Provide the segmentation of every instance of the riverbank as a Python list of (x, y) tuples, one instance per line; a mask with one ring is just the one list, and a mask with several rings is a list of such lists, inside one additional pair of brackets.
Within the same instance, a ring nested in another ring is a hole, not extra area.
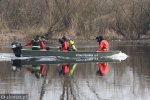
[[(30, 40), (37, 34), (29, 33), (25, 33), (21, 31), (16, 30), (14, 31), (7, 32), (3, 33), (0, 33), (0, 38), (1, 44), (7, 44), (7, 43), (9, 44), (13, 42), (14, 41), (25, 42)], [(150, 37), (146, 36), (143, 36), (140, 40), (134, 39), (130, 40), (132, 39), (128, 40), (124, 39), (122, 36), (118, 36), (113, 34), (114, 35), (109, 35), (111, 36), (107, 35), (106, 38), (110, 41), (119, 41), (117, 42), (122, 41), (136, 42), (143, 41), (148, 41), (148, 42), (150, 41)], [(82, 43), (93, 42), (91, 41), (95, 42), (95, 36), (90, 36), (90, 38), (88, 39), (83, 38), (85, 37), (79, 36), (74, 36), (73, 39), (78, 43)], [(64, 35), (60, 34), (57, 34), (59, 35), (55, 35), (51, 37), (50, 38), (47, 42), (50, 43), (57, 42), (58, 38), (59, 38)]]

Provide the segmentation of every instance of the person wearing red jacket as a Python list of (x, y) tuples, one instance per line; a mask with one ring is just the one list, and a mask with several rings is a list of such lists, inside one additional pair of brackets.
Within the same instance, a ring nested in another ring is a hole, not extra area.
[(29, 42), (24, 45), (27, 46), (32, 46), (32, 50), (36, 50), (45, 49), (45, 43), (44, 36), (41, 36), (41, 38), (38, 34), (35, 38), (36, 39), (33, 39)]
[(62, 47), (62, 51), (68, 51), (69, 49), (69, 44), (68, 40), (66, 36), (63, 36), (62, 39), (64, 41)]
[(99, 42), (99, 48), (98, 46), (97, 51), (109, 51), (109, 45), (108, 41), (103, 38), (103, 36), (98, 36), (100, 37), (96, 37), (97, 42)]
[(67, 39), (67, 38), (62, 37), (64, 38), (60, 39), (59, 40), (60, 45), (61, 43), (61, 47), (59, 49), (62, 51), (68, 51), (69, 47), (69, 43)]
[(97, 64), (99, 68), (99, 71), (98, 69), (97, 74), (100, 74), (98, 75), (103, 76), (107, 74), (109, 69), (109, 67), (108, 63), (104, 62), (99, 63)]

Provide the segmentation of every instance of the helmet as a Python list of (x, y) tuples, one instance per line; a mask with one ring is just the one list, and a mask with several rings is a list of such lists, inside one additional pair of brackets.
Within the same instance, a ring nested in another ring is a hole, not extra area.
[(65, 41), (67, 41), (67, 37), (65, 36), (64, 36), (61, 38)]
[(100, 38), (99, 40), (99, 36), (96, 37), (97, 42), (99, 42)]
[(104, 37), (100, 35), (99, 38), (100, 40), (104, 40)]
[(96, 38), (97, 42), (99, 42), (105, 39), (104, 38), (104, 37), (100, 35), (101, 36), (97, 36)]

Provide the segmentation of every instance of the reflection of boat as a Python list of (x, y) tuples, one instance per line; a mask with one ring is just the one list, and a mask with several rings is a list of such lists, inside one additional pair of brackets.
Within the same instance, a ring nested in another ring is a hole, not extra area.
[(15, 56), (20, 57), (20, 56), (24, 57), (28, 57), (43, 56), (59, 56), (63, 57), (76, 58), (90, 58), (88, 57), (96, 58), (100, 58), (104, 57), (109, 56), (120, 53), (120, 51), (111, 51), (111, 50), (106, 52), (102, 52), (88, 51), (68, 51), (66, 52), (54, 50), (32, 50), (29, 48), (25, 48), (24, 46), (23, 50), (21, 44), (16, 43), (12, 43), (12, 49), (15, 55)]
[[(21, 65), (25, 65), (40, 64), (55, 64), (70, 63), (82, 63), (97, 62), (121, 62), (118, 60), (107, 58), (93, 59), (95, 58), (91, 59), (93, 58), (87, 59), (71, 59), (63, 60), (59, 59), (51, 60), (40, 60), (40, 58), (30, 58), (32, 59), (27, 59), (21, 60)], [(13, 61), (15, 61), (14, 59)]]

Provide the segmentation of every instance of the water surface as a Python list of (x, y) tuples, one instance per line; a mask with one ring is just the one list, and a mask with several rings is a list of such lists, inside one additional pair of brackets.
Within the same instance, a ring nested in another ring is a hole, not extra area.
[[(111, 44), (111, 49), (116, 50), (120, 50), (125, 53), (129, 56), (126, 60), (120, 62), (116, 62), (108, 63), (108, 71), (103, 76), (99, 74), (99, 70), (98, 63), (80, 63), (75, 65), (77, 66), (71, 67), (75, 64), (69, 64), (72, 73), (68, 75), (62, 72), (62, 64), (53, 64), (45, 65), (45, 69), (44, 76), (40, 78), (29, 70), (33, 65), (29, 65), (18, 67), (17, 71), (12, 70), (12, 61), (0, 61), (1, 68), (0, 73), (0, 94), (29, 94), (29, 100), (149, 100), (150, 98), (150, 51), (150, 43), (142, 43), (138, 42), (134, 43), (120, 42), (115, 42)], [(1, 53), (10, 52), (10, 50), (6, 47), (1, 47)], [(96, 48), (92, 49), (89, 45), (88, 50), (93, 50)], [(87, 50), (87, 48), (84, 49)]]

